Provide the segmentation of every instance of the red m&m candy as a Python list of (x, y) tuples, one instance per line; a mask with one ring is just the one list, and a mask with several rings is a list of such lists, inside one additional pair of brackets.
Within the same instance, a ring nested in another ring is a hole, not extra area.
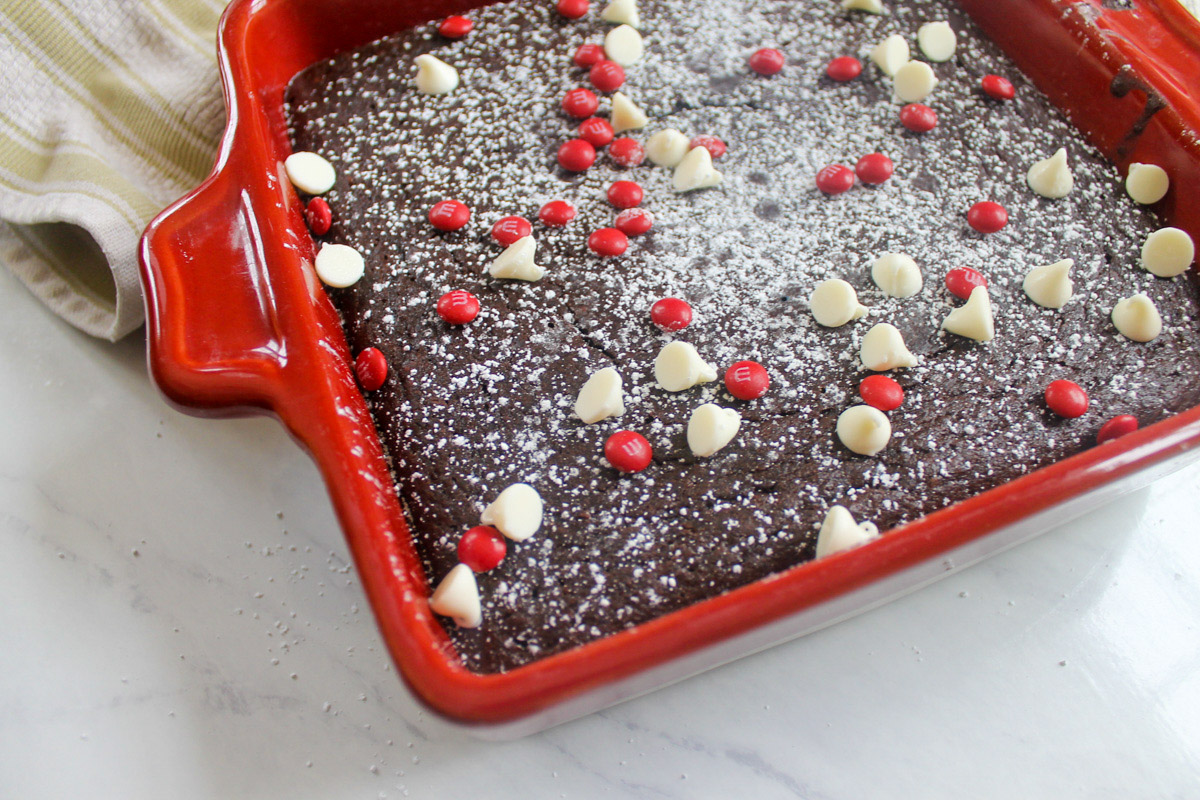
[(557, 155), (558, 162), (563, 169), (574, 172), (582, 172), (591, 167), (595, 160), (596, 153), (594, 146), (584, 139), (579, 138), (566, 141), (559, 149)]
[(525, 218), (518, 216), (507, 216), (498, 220), (493, 226), (491, 232), (492, 237), (501, 245), (507, 246), (532, 233), (532, 226)]
[(602, 228), (593, 232), (588, 239), (588, 246), (592, 251), (601, 256), (606, 257), (621, 255), (627, 250), (628, 240), (625, 234), (616, 228)]
[(469, 33), (473, 28), (473, 23), (469, 18), (457, 15), (448, 17), (439, 25), (438, 32), (443, 36), (447, 38), (456, 39), (461, 38)]
[(583, 44), (578, 47), (573, 57), (573, 61), (576, 66), (583, 68), (589, 68), (604, 59), (605, 54), (602, 46), (598, 44)]
[(691, 138), (688, 146), (689, 150), (702, 146), (709, 150), (712, 159), (716, 160), (722, 157), (725, 153), (727, 148), (724, 142), (719, 138), (713, 135), (701, 135)]
[(841, 56), (830, 61), (826, 69), (826, 74), (835, 81), (844, 82), (851, 80), (861, 75), (862, 67), (861, 63), (858, 59), (851, 56)]
[(770, 378), (765, 368), (757, 362), (750, 360), (743, 360), (735, 363), (729, 367), (724, 376), (724, 381), (727, 389), (734, 397), (743, 400), (752, 400), (762, 396), (768, 390), (770, 383)]
[(855, 173), (848, 167), (838, 164), (834, 164), (825, 167), (816, 174), (816, 181), (817, 187), (826, 194), (839, 194), (849, 190), (855, 183)]
[(614, 61), (604, 59), (591, 66), (589, 73), (589, 80), (599, 91), (607, 93), (615, 91), (622, 86), (625, 80), (625, 73), (622, 67)]
[(986, 94), (990, 97), (997, 100), (1011, 100), (1015, 95), (1015, 90), (1013, 84), (1007, 79), (1001, 76), (991, 74), (984, 76), (981, 80), (981, 87)]
[(632, 181), (622, 180), (612, 183), (607, 191), (607, 199), (614, 207), (622, 209), (631, 209), (641, 204), (643, 197), (643, 191), (640, 185)]
[(650, 314), (652, 322), (659, 327), (669, 331), (677, 331), (686, 328), (692, 320), (693, 314), (691, 307), (686, 301), (678, 298), (668, 297), (656, 301), (651, 308)]
[(969, 208), (967, 216), (969, 225), (978, 232), (987, 234), (994, 233), (1004, 228), (1008, 221), (1008, 214), (1005, 208), (999, 204), (991, 201), (982, 201)]
[(651, 463), (653, 454), (651, 446), (644, 436), (634, 431), (624, 430), (613, 434), (605, 441), (604, 452), (606, 458), (612, 466), (623, 472), (629, 473), (638, 472), (646, 468)]
[(381, 351), (373, 347), (368, 347), (361, 351), (355, 361), (355, 373), (360, 385), (364, 391), (376, 391), (382, 386), (388, 373), (388, 365), (385, 357)]
[(1131, 415), (1119, 415), (1109, 420), (1102, 425), (1097, 435), (1097, 443), (1100, 444), (1120, 437), (1137, 430), (1139, 425), (1137, 418)]
[(958, 298), (965, 300), (969, 299), (971, 293), (976, 287), (987, 287), (987, 280), (979, 271), (969, 267), (960, 267), (951, 270), (947, 273), (944, 280), (947, 289)]
[(1076, 418), (1083, 415), (1087, 411), (1089, 404), (1089, 399), (1085, 390), (1077, 384), (1068, 380), (1055, 380), (1048, 385), (1044, 393), (1045, 400), (1049, 409), (1059, 416), (1066, 418)]
[(861, 157), (856, 164), (855, 171), (856, 175), (863, 183), (871, 185), (881, 184), (888, 180), (893, 174), (893, 163), (887, 156), (881, 153), (871, 153)]
[(621, 137), (612, 142), (608, 151), (610, 159), (619, 167), (628, 168), (636, 167), (642, 163), (645, 156), (644, 149), (635, 139), (628, 137)]
[(884, 375), (872, 375), (864, 378), (859, 387), (859, 394), (866, 404), (883, 411), (890, 411), (896, 409), (903, 403), (904, 395), (902, 387), (893, 379)]
[(784, 65), (785, 57), (779, 50), (771, 48), (762, 48), (751, 55), (748, 62), (751, 69), (757, 73), (766, 76), (773, 75), (781, 71)]
[(599, 101), (595, 94), (587, 89), (581, 87), (568, 91), (564, 96), (561, 104), (564, 111), (569, 115), (578, 119), (585, 119), (593, 115), (599, 107)]
[(474, 572), (483, 572), (494, 568), (500, 564), (506, 554), (507, 544), (505, 537), (494, 527), (481, 525), (468, 529), (460, 539), (457, 549), (458, 560), (469, 567)]
[(331, 227), (332, 219), (332, 211), (326, 200), (320, 197), (313, 197), (308, 201), (305, 211), (306, 221), (312, 233), (319, 236), (328, 233)]
[(567, 18), (572, 19), (576, 19), (580, 18), (586, 14), (589, 8), (589, 0), (559, 0), (556, 6), (558, 13)]
[(937, 126), (937, 116), (933, 109), (920, 103), (911, 103), (903, 107), (899, 113), (899, 118), (902, 125), (910, 131), (921, 133), (928, 132)]
[(639, 208), (631, 208), (623, 211), (616, 216), (614, 227), (629, 236), (639, 235), (647, 232), (653, 227), (654, 217), (650, 212)]
[(564, 200), (555, 200), (545, 204), (539, 211), (539, 219), (543, 224), (553, 227), (559, 227), (564, 226), (574, 219), (577, 212), (574, 206)]
[(599, 117), (591, 117), (580, 124), (578, 131), (580, 137), (591, 144), (595, 148), (600, 148), (609, 144), (614, 139), (614, 131), (609, 122)]
[(469, 208), (464, 204), (456, 200), (445, 200), (437, 203), (430, 209), (428, 217), (431, 223), (436, 229), (447, 232), (459, 230), (469, 222), (471, 213)]
[(437, 311), (443, 320), (452, 325), (462, 325), (473, 321), (477, 316), (480, 310), (479, 300), (472, 294), (464, 290), (455, 290), (445, 294), (438, 300)]

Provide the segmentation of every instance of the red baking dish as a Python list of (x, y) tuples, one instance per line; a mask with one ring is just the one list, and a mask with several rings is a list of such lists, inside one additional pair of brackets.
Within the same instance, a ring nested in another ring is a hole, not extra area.
[[(796, 568), (614, 635), (502, 674), (477, 675), (463, 667), (427, 602), (431, 586), (413, 549), (374, 425), (353, 377), (351, 361), (340, 323), (313, 270), (314, 247), (297, 196), (283, 174), (282, 162), (290, 152), (283, 101), (286, 84), (298, 71), (321, 59), (436, 17), (468, 10), (473, 3), (410, 0), (234, 0), (221, 21), (219, 53), (229, 121), (213, 173), (200, 187), (163, 212), (147, 229), (141, 248), (152, 375), (170, 402), (188, 413), (215, 416), (261, 413), (275, 415), (318, 463), (386, 642), (406, 682), (427, 705), (449, 719), (494, 731), (522, 733), (562, 721), (847, 616), (999, 550), (1200, 455), (1200, 406), (915, 521), (863, 547)], [(1100, 2), (959, 0), (984, 28), (1122, 171), (1133, 160), (1166, 165), (1176, 186), (1200, 187), (1200, 105), (1194, 92), (1200, 71), (1200, 25), (1174, 0), (1132, 0), (1113, 10)], [(1165, 217), (1200, 241), (1200, 204), (1184, 201), (1195, 193), (1176, 190), (1161, 205)]]

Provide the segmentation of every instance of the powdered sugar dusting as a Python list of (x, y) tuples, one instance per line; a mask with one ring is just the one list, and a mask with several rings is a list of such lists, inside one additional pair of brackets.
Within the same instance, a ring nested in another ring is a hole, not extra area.
[[(332, 294), (347, 319), (351, 348), (380, 347), (394, 377), (370, 399), (425, 566), (435, 582), (454, 565), (457, 540), (505, 485), (527, 480), (547, 501), (544, 528), (480, 580), (485, 622), (477, 631), (450, 631), (467, 665), (497, 671), (571, 647), (810, 559), (817, 526), (833, 502), (885, 530), (1087, 447), (1105, 418), (1129, 412), (1145, 423), (1200, 401), (1193, 377), (1200, 365), (1194, 279), (1159, 280), (1137, 268), (1138, 248), (1155, 220), (1124, 197), (1117, 175), (948, 1), (915, 0), (886, 17), (843, 14), (832, 5), (753, 1), (705, 5), (664, 0), (641, 3), (646, 52), (621, 89), (652, 118), (639, 140), (666, 126), (727, 142), (722, 188), (677, 195), (664, 168), (615, 169), (602, 152), (594, 168), (577, 177), (556, 169), (553, 154), (578, 125), (558, 109), (562, 94), (587, 80), (569, 59), (580, 42), (599, 41), (607, 28), (592, 18), (565, 22), (544, 3), (501, 4), (476, 13), (474, 33), (451, 43), (428, 27), (312, 68), (291, 89), (297, 146), (325, 154), (339, 169), (330, 240), (352, 244), (368, 257), (367, 280)], [(889, 33), (914, 39), (921, 22), (949, 19), (960, 38), (955, 59), (935, 66), (938, 129), (919, 136), (901, 128), (888, 79), (869, 63), (860, 78), (841, 85), (823, 76), (828, 59), (849, 53), (862, 58)], [(876, 459), (852, 456), (832, 434), (837, 415), (857, 399), (858, 345), (871, 323), (895, 323), (922, 363), (895, 376), (905, 388), (905, 405), (890, 414), (894, 437)], [(690, 342), (720, 371), (743, 358), (761, 362), (771, 373), (772, 387), (760, 401), (737, 402), (717, 383), (669, 395), (653, 385), (652, 359), (672, 338)], [(535, 284), (494, 281), (483, 271), (501, 249), (489, 236), (493, 222), (512, 213), (534, 220), (541, 204), (560, 197), (576, 204), (580, 216), (561, 230), (533, 223), (545, 277)], [(939, 331), (942, 318), (959, 303), (940, 284), (953, 266), (972, 266), (988, 275), (997, 339), (982, 346)], [(615, 218), (604, 190), (622, 177), (640, 182), (656, 225), (618, 258), (600, 260), (586, 250), (587, 235)], [(735, 441), (711, 459), (693, 459), (681, 435), (691, 411), (708, 401), (739, 409), (744, 421)], [(878, 150), (892, 157), (896, 174), (884, 185), (826, 198), (814, 186), (819, 168)], [(626, 414), (586, 427), (570, 411), (582, 382), (604, 365), (618, 369), (626, 388)], [(817, 283), (835, 276), (849, 281), (872, 313), (860, 322), (829, 330), (814, 323), (806, 300)], [(1107, 319), (1114, 302), (1139, 290), (1148, 293), (1165, 317), (1164, 335), (1144, 346), (1123, 340)], [(1060, 313), (1034, 306), (1020, 288), (1029, 267), (1073, 257), (1075, 297)], [(922, 267), (926, 287), (912, 299), (887, 298), (870, 280), (870, 263), (883, 251), (906, 252)], [(636, 429), (652, 443), (657, 460), (643, 473), (620, 477), (602, 459), (603, 440), (620, 428)], [(1023, 182), (1026, 169), (1064, 145), (1069, 152), (1076, 189), (1062, 201), (1036, 197)], [(1046, 382), (1075, 379), (1093, 396), (1090, 414), (1070, 423), (1052, 418), (1038, 398)], [(462, 84), (452, 94), (432, 97), (415, 93), (413, 58), (429, 51), (458, 69)], [(433, 310), (438, 296), (462, 288), (480, 297), (480, 317), (462, 328), (447, 327)], [(649, 307), (664, 295), (686, 298), (696, 312), (692, 325), (675, 335), (650, 324)], [(427, 223), (429, 206), (450, 197), (472, 206), (472, 223), (460, 233), (440, 234)], [(965, 209), (986, 198), (1006, 205), (1012, 221), (998, 234), (983, 236), (966, 227)], [(746, 57), (761, 46), (778, 46), (790, 59), (782, 73), (766, 79), (747, 70)], [(1003, 104), (982, 97), (978, 79), (993, 71), (1014, 80), (1017, 99)]]

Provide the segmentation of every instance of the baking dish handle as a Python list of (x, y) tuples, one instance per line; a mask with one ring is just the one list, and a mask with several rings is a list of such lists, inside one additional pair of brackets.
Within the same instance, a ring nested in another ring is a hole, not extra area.
[[(171, 403), (185, 412), (207, 416), (230, 416), (281, 411), (289, 357), (284, 318), (277, 310), (281, 302), (314, 303), (312, 268), (294, 268), (311, 257), (311, 239), (297, 237), (294, 230), (305, 230), (283, 189), (277, 172), (260, 182), (235, 181), (230, 176), (243, 175), (253, 164), (235, 148), (223, 148), (222, 158), (210, 179), (159, 215), (143, 234), (140, 258), (146, 305), (149, 367), (156, 382)], [(267, 208), (267, 213), (255, 214), (255, 208)]]

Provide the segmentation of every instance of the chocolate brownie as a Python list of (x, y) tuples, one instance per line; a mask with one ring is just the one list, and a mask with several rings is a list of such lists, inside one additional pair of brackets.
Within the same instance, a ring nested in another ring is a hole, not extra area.
[[(473, 12), (474, 30), (460, 41), (440, 37), (435, 22), (314, 65), (293, 79), (288, 96), (295, 149), (321, 152), (339, 168), (328, 241), (352, 245), (366, 256), (367, 276), (349, 289), (330, 289), (353, 352), (376, 346), (391, 364), (389, 379), (368, 397), (431, 586), (457, 564), (457, 540), (504, 487), (521, 480), (535, 486), (546, 504), (543, 527), (479, 580), (485, 620), (476, 630), (445, 626), (465, 665), (480, 672), (502, 671), (565, 650), (811, 560), (818, 526), (835, 502), (886, 530), (1093, 446), (1103, 421), (1127, 413), (1146, 425), (1200, 402), (1200, 338), (1195, 271), (1169, 281), (1139, 267), (1140, 244), (1162, 222), (1124, 195), (1119, 175), (950, 0), (895, 2), (886, 16), (841, 11), (835, 3), (642, 1), (645, 56), (627, 69), (625, 91), (651, 118), (639, 140), (665, 127), (727, 142), (721, 187), (683, 194), (671, 191), (671, 171), (649, 164), (620, 170), (601, 152), (594, 167), (577, 175), (558, 168), (554, 153), (578, 126), (559, 107), (566, 91), (589, 83), (570, 58), (580, 43), (600, 41), (608, 27), (596, 15), (567, 21), (546, 1), (517, 0)], [(839, 413), (858, 401), (860, 339), (876, 321), (897, 325), (920, 364), (891, 372), (906, 391), (888, 445), (873, 458), (851, 454), (833, 433)], [(936, 129), (919, 135), (899, 125), (890, 82), (865, 55), (892, 32), (913, 41), (921, 23), (947, 19), (960, 36), (955, 56), (933, 67), (940, 83), (926, 102), (939, 114)], [(651, 364), (673, 338), (689, 342), (719, 371), (745, 358), (765, 365), (772, 385), (760, 400), (738, 401), (718, 381), (673, 394), (656, 387)], [(656, 224), (620, 257), (600, 258), (586, 248), (589, 232), (613, 224), (605, 189), (618, 178), (639, 181)], [(939, 329), (959, 301), (945, 289), (943, 275), (960, 265), (987, 275), (997, 336), (982, 344)], [(501, 250), (488, 233), (494, 220), (513, 213), (531, 220), (545, 277), (534, 283), (491, 279), (484, 270)], [(740, 411), (743, 425), (729, 446), (709, 458), (693, 457), (683, 435), (691, 411), (707, 401)], [(813, 182), (818, 169), (878, 151), (891, 156), (896, 173), (884, 183), (825, 196)], [(571, 412), (578, 390), (593, 372), (608, 365), (623, 376), (626, 412), (587, 426)], [(807, 302), (816, 284), (834, 276), (852, 283), (870, 315), (837, 329), (817, 325)], [(1021, 289), (1028, 269), (1072, 257), (1075, 296), (1059, 311), (1036, 306)], [(1150, 295), (1164, 318), (1164, 332), (1149, 343), (1119, 336), (1108, 316), (1116, 301), (1140, 291)], [(871, 280), (870, 264), (884, 251), (908, 253), (923, 270), (924, 289), (908, 299), (887, 298)], [(606, 437), (621, 428), (642, 432), (654, 447), (653, 463), (637, 474), (619, 474), (601, 455)], [(1025, 183), (1027, 169), (1065, 146), (1076, 184), (1063, 200), (1039, 198)], [(427, 52), (456, 67), (462, 82), (451, 94), (430, 96), (414, 90), (414, 57)], [(1091, 394), (1087, 414), (1066, 420), (1048, 411), (1042, 392), (1053, 379), (1072, 379)], [(668, 334), (650, 323), (649, 306), (665, 296), (686, 298), (696, 312), (689, 328)], [(483, 308), (472, 324), (450, 326), (434, 311), (438, 298), (454, 288), (471, 291)], [(1011, 219), (998, 233), (979, 234), (967, 225), (966, 210), (982, 199), (1003, 203)], [(427, 220), (432, 204), (456, 197), (473, 209), (469, 226), (440, 233)], [(788, 54), (784, 70), (766, 78), (747, 68), (747, 56), (766, 44)], [(576, 205), (579, 217), (560, 229), (537, 222), (538, 207), (558, 197)], [(864, 58), (864, 74), (843, 84), (825, 76), (826, 62), (844, 54)], [(978, 87), (990, 72), (1010, 78), (1017, 90), (1011, 102), (991, 100)]]

